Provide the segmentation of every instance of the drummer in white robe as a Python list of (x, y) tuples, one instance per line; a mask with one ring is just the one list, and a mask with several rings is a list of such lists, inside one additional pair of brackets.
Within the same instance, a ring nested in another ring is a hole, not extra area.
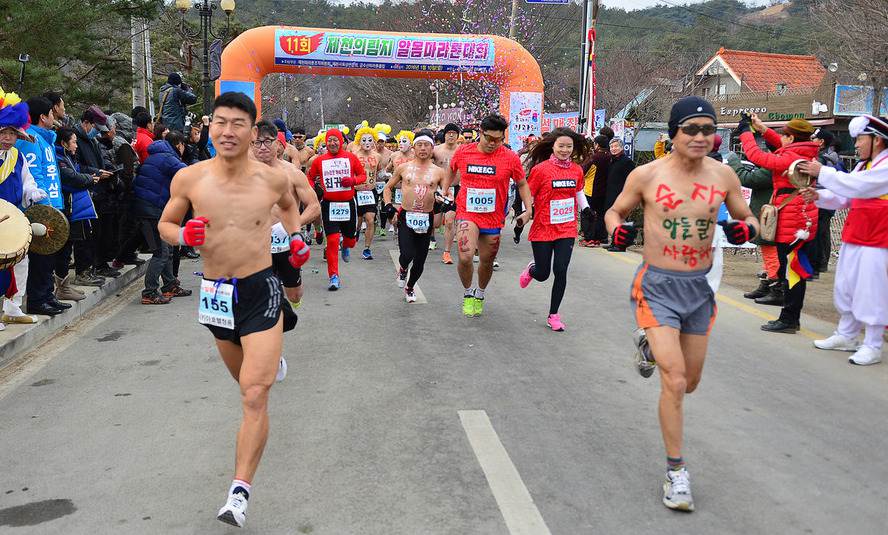
[[(885, 327), (888, 323), (888, 119), (865, 115), (852, 120), (849, 126), (850, 134), (856, 138), (856, 145), (861, 161), (850, 174), (822, 165), (816, 161), (800, 164), (802, 171), (817, 177), (821, 190), (803, 189), (803, 196), (808, 200), (816, 200), (817, 207), (834, 210), (849, 209), (844, 226), (834, 289), (834, 304), (841, 317), (835, 333), (827, 339), (814, 341), (814, 345), (821, 349), (856, 352), (848, 359), (851, 364), (868, 365), (880, 363)], [(865, 333), (862, 345), (858, 345), (857, 339), (862, 327)]]

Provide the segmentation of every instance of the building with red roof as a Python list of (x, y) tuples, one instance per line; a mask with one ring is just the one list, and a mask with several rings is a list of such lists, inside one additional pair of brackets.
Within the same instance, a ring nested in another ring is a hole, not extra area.
[(814, 55), (793, 55), (734, 50), (722, 48), (696, 73), (697, 93), (706, 98), (747, 92), (787, 94), (792, 93), (811, 93), (822, 85), (827, 72)]

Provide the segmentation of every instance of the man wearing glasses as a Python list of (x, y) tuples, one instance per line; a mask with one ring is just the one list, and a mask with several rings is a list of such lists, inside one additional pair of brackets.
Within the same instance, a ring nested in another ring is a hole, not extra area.
[[(500, 244), (500, 235), (508, 208), (508, 197), (511, 178), (518, 186), (520, 195), (525, 207), (532, 206), (531, 194), (526, 182), (523, 167), (517, 154), (503, 146), (508, 123), (506, 119), (498, 115), (489, 115), (481, 123), (481, 135), (478, 142), (465, 144), (456, 150), (450, 162), (448, 175), (442, 183), (442, 191), (449, 192), (450, 184), (457, 183), (461, 186), (456, 198), (456, 217), (458, 253), (458, 273), (464, 288), (463, 312), (466, 317), (473, 317), (482, 315), (486, 288), (492, 276), (494, 263)], [(473, 257), (476, 248), (479, 253), (478, 288), (473, 287), (474, 270)], [(516, 218), (521, 226), (530, 220), (530, 211), (525, 211)]]
[(624, 220), (640, 202), (644, 209), (644, 238), (643, 261), (636, 274), (631, 290), (631, 298), (640, 330), (638, 368), (644, 378), (652, 375), (655, 363), (661, 375), (661, 394), (659, 400), (659, 419), (667, 457), (667, 467), (663, 503), (673, 510), (694, 511), (688, 473), (682, 456), (683, 414), (682, 405), (684, 396), (694, 391), (700, 382), (710, 331), (717, 312), (714, 294), (705, 277), (712, 264), (711, 248), (719, 205), (724, 202), (733, 220), (719, 222), (731, 244), (743, 244), (758, 234), (758, 223), (741, 195), (739, 179), (731, 168), (707, 156), (713, 147), (716, 115), (711, 103), (691, 95), (680, 100), (673, 106), (668, 124), (673, 146), (672, 154), (635, 169), (630, 173), (623, 190), (605, 216), (605, 222), (612, 235), (612, 244), (623, 251), (634, 242), (637, 230)]
[(289, 144), (285, 145), (285, 159), (298, 166), (302, 172), (306, 172), (308, 162), (315, 154), (314, 150), (305, 144), (306, 136), (304, 128), (299, 127), (294, 130), (292, 134), (292, 145)]
[[(268, 121), (259, 121), (257, 125), (257, 139), (252, 142), (252, 153), (257, 160), (273, 168), (283, 170), (287, 175), (292, 193), (300, 205), (301, 221), (310, 221), (320, 217), (320, 206), (315, 193), (304, 173), (295, 165), (279, 158), (287, 145), (283, 132), (279, 132), (275, 124)], [(300, 308), (303, 292), (301, 267), (294, 267), (289, 261), (289, 236), (277, 214), (277, 210), (273, 209), (272, 215), (275, 222), (271, 229), (271, 251), (273, 272), (281, 280), (287, 297), (294, 309)]]

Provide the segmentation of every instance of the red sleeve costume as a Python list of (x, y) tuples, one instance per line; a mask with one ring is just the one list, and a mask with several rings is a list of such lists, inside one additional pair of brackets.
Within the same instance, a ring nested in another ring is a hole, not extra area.
[[(354, 201), (355, 195), (354, 185), (366, 182), (367, 178), (363, 165), (356, 155), (344, 149), (344, 138), (338, 130), (332, 129), (327, 131), (325, 139), (329, 148), (329, 138), (336, 137), (340, 142), (340, 148), (336, 154), (326, 153), (315, 158), (308, 172), (310, 182), (318, 184), (323, 192), (321, 203), (322, 216), (327, 234), (326, 253), (328, 276), (339, 275), (338, 264), (341, 239), (343, 248), (350, 249), (356, 246), (357, 236), (355, 215), (356, 209)], [(349, 203), (351, 212), (350, 226), (338, 225), (327, 228), (330, 217), (331, 204)]]

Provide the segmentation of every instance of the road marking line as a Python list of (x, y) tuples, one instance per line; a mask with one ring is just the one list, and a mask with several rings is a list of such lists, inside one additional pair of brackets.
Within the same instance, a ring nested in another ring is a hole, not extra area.
[[(414, 288), (417, 300), (414, 304), (429, 304), (418, 284)], [(400, 269), (399, 260), (399, 250), (389, 250), (390, 255), (393, 261), (396, 271)]]
[(531, 496), (491, 424), (485, 410), (460, 410), (458, 414), (463, 427), (502, 514), (509, 532), (513, 535), (551, 535)]
[[(757, 308), (718, 293), (715, 298), (719, 301), (725, 303), (747, 313), (768, 321), (776, 320), (778, 317), (768, 313)], [(622, 253), (615, 253), (609, 252), (599, 249), (605, 255), (629, 264), (638, 265), (640, 262), (632, 258), (640, 256), (636, 253), (629, 255)], [(824, 336), (803, 327), (798, 333), (808, 338), (814, 340), (824, 338)]]

